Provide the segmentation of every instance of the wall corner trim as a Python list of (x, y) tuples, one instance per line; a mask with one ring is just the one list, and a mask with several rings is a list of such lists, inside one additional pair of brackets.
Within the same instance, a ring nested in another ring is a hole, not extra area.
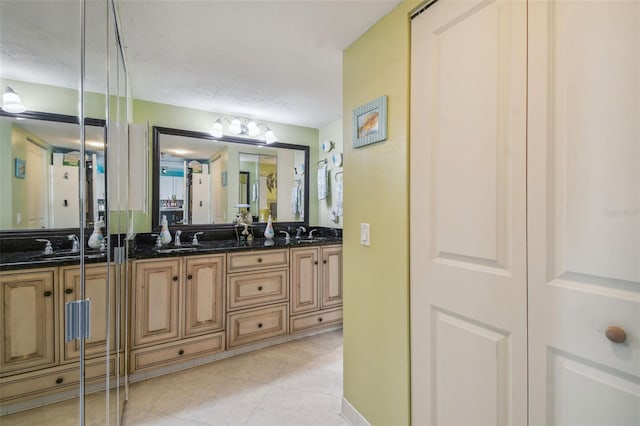
[(367, 419), (343, 397), (342, 400), (341, 414), (348, 423), (353, 426), (371, 426)]

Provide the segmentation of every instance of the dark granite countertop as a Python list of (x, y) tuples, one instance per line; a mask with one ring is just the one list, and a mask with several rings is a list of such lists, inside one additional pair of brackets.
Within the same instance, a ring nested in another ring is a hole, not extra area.
[(172, 244), (158, 248), (146, 246), (142, 247), (137, 247), (130, 255), (130, 259), (145, 259), (191, 255), (224, 253), (234, 251), (252, 251), (276, 249), (289, 248), (308, 247), (322, 245), (329, 245), (342, 244), (342, 238), (336, 237), (318, 237), (310, 239), (306, 238), (296, 239), (292, 237), (288, 242), (284, 237), (277, 237), (269, 241), (264, 238), (256, 238), (249, 242), (239, 242), (236, 240), (219, 240), (203, 241), (197, 247), (187, 243), (177, 248)]
[[(73, 265), (80, 265), (80, 258), (79, 254), (70, 253), (69, 251), (59, 251), (49, 255), (45, 255), (40, 251), (36, 252), (32, 251), (17, 251), (13, 252), (2, 252), (0, 255), (0, 271), (22, 269), (40, 268), (49, 267)], [(85, 252), (84, 258), (85, 264), (106, 262), (107, 258), (107, 254), (92, 250)]]
[[(342, 244), (341, 233), (340, 236), (320, 236), (311, 238), (305, 237), (298, 239), (293, 237), (288, 241), (283, 237), (277, 237), (269, 241), (264, 238), (255, 238), (249, 242), (239, 242), (235, 239), (215, 240), (203, 240), (198, 246), (194, 246), (189, 242), (177, 247), (172, 243), (158, 249), (148, 242), (155, 240), (144, 234), (132, 244), (129, 254), (129, 259), (144, 259), (224, 253), (234, 251), (251, 251)], [(79, 265), (80, 261), (78, 254), (72, 253), (68, 250), (59, 250), (49, 255), (44, 255), (41, 250), (37, 251), (7, 251), (3, 250), (0, 254), (0, 271), (74, 265)], [(93, 250), (85, 250), (85, 264), (106, 262), (108, 254)]]

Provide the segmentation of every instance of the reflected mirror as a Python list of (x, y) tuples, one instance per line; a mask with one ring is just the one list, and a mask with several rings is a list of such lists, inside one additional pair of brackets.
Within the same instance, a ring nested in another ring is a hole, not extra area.
[[(3, 187), (3, 198), (0, 214), (0, 231), (45, 229), (78, 228), (79, 206), (80, 131), (77, 117), (64, 115), (29, 112), (24, 114), (0, 116), (0, 133), (5, 144), (10, 145), (11, 155), (2, 156), (2, 166), (11, 169), (9, 185)], [(99, 216), (104, 216), (105, 206), (105, 166), (104, 154), (105, 120), (87, 119), (85, 123), (85, 160), (87, 168), (85, 187), (87, 204), (85, 208), (87, 226), (91, 225)]]
[(255, 222), (267, 222), (269, 214), (277, 222), (307, 222), (305, 213), (308, 209), (308, 177), (304, 171), (309, 159), (309, 147), (300, 145), (280, 143), (266, 144), (261, 141), (231, 137), (216, 139), (206, 133), (158, 127), (153, 127), (154, 158), (153, 201), (153, 227), (157, 228), (163, 215), (170, 225), (219, 225), (232, 224), (238, 211), (238, 205), (246, 205)]

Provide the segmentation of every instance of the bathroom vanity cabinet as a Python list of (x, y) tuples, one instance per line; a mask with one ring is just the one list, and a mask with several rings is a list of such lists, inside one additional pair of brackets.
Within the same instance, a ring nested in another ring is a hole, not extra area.
[(133, 284), (131, 310), (132, 346), (130, 369), (134, 372), (196, 357), (215, 353), (224, 349), (224, 300), (225, 254), (202, 255), (134, 261), (132, 266)]
[(313, 328), (342, 322), (342, 245), (337, 245), (327, 246), (296, 248), (291, 248), (291, 296), (290, 309), (292, 315), (290, 319), (290, 332), (293, 333)]
[(227, 258), (230, 272), (227, 277), (228, 310), (227, 319), (228, 326), (227, 335), (227, 346), (230, 348), (288, 334), (289, 266), (289, 249), (249, 252), (229, 253)]
[[(0, 403), (14, 403), (24, 399), (44, 396), (48, 394), (77, 388), (79, 377), (79, 349), (77, 340), (66, 344), (64, 332), (64, 302), (78, 299), (78, 292), (80, 272), (79, 266), (64, 266), (0, 272), (0, 304), (2, 323), (0, 330), (2, 342), (0, 349)], [(91, 298), (91, 338), (86, 340), (86, 369), (87, 384), (97, 383), (105, 380), (105, 356), (107, 341), (111, 344), (111, 353), (115, 352), (117, 335), (115, 304), (107, 301), (106, 291), (108, 279), (112, 281), (110, 298), (114, 298), (116, 274), (113, 267), (108, 275), (106, 264), (86, 264), (86, 298)], [(104, 313), (109, 305), (112, 309), (111, 316), (112, 323), (107, 337)], [(109, 356), (109, 375), (115, 377), (117, 367), (115, 357)]]
[[(339, 325), (342, 321), (342, 246), (338, 244), (289, 245), (278, 247), (240, 250), (234, 249), (205, 254), (190, 254), (159, 257), (153, 252), (129, 263), (130, 288), (124, 289), (124, 276), (118, 276), (117, 267), (98, 262), (85, 265), (85, 298), (91, 299), (91, 337), (85, 341), (85, 373), (88, 386), (106, 381), (106, 364), (110, 379), (123, 370), (123, 365), (117, 365), (117, 349), (123, 347), (125, 333), (120, 324), (129, 324), (129, 373), (138, 374), (161, 368), (185, 368), (185, 362), (206, 362), (287, 340), (287, 335), (297, 333), (297, 338)], [(76, 391), (79, 381), (79, 341), (64, 341), (64, 307), (66, 302), (80, 299), (80, 265), (56, 266), (0, 271), (0, 315), (2, 322), (0, 329), (0, 405), (7, 405), (66, 391)], [(117, 311), (114, 301), (120, 294), (129, 294), (129, 312)], [(107, 345), (110, 349), (108, 363), (105, 357)], [(105, 322), (108, 308), (110, 324)]]
[(224, 351), (279, 338), (295, 332), (311, 331), (340, 324), (342, 319), (342, 245), (319, 245), (253, 250), (236, 250), (214, 255), (190, 255), (137, 260), (132, 262), (132, 284), (131, 325), (132, 349), (130, 360), (130, 372), (135, 373), (212, 355)]

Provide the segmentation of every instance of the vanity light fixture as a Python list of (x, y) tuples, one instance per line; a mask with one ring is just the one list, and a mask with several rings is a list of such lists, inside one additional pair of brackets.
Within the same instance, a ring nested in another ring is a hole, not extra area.
[(223, 119), (228, 122), (227, 131), (231, 134), (241, 136), (246, 136), (254, 138), (261, 133), (261, 125), (265, 130), (264, 135), (266, 144), (270, 144), (275, 142), (278, 140), (273, 131), (269, 127), (262, 123), (256, 123), (253, 119), (237, 117), (230, 121), (224, 117), (222, 118), (218, 118), (213, 124), (209, 134), (216, 138), (222, 138), (224, 134), (222, 121)]
[(25, 112), (26, 108), (22, 102), (20, 97), (10, 86), (6, 85), (2, 95), (2, 109), (7, 112), (15, 114)]

